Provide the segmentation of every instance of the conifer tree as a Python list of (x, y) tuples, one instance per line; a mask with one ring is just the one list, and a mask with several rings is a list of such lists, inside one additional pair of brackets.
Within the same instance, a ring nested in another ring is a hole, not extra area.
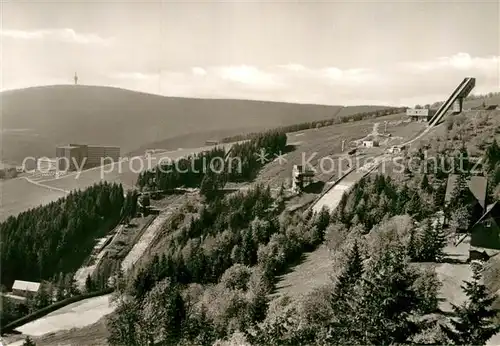
[(94, 291), (95, 288), (94, 283), (90, 275), (91, 274), (88, 274), (85, 283), (85, 288), (86, 292), (90, 292)]
[(453, 190), (451, 196), (451, 200), (450, 207), (453, 209), (460, 207), (469, 205), (471, 201), (471, 194), (468, 186), (467, 177), (465, 174), (462, 173), (457, 175), (457, 179), (455, 182)]
[(27, 336), (24, 341), (22, 345), (23, 346), (36, 346), (36, 343), (28, 336)]
[(418, 260), (417, 247), (417, 240), (415, 234), (415, 229), (412, 228), (410, 231), (410, 234), (407, 247), (407, 254), (410, 259), (414, 261), (414, 260)]
[(363, 259), (360, 252), (357, 240), (356, 239), (353, 246), (348, 256), (348, 260), (344, 270), (340, 275), (335, 286), (332, 299), (336, 301), (342, 300), (348, 295), (350, 290), (355, 283), (360, 279), (363, 273)]
[(418, 276), (408, 265), (405, 259), (406, 255), (403, 247), (385, 248), (383, 251), (371, 266), (363, 280), (362, 287), (362, 296), (358, 305), (357, 313), (354, 317), (356, 320), (355, 329), (350, 331), (350, 335), (356, 335), (361, 344), (381, 345), (402, 344), (406, 343), (421, 330), (422, 324), (415, 320), (414, 316), (418, 310), (420, 298), (414, 288), (415, 281)]
[(418, 193), (414, 192), (406, 206), (406, 212), (411, 216), (419, 216), (422, 210), (422, 204), (421, 199)]
[(473, 275), (472, 280), (465, 282), (462, 288), (468, 298), (466, 302), (459, 306), (453, 305), (455, 316), (450, 322), (451, 326), (441, 326), (447, 337), (457, 345), (485, 345), (488, 340), (500, 330), (500, 326), (494, 322), (494, 318), (498, 315), (498, 310), (491, 308), (496, 297), (490, 296), (485, 285), (481, 283), (481, 276), (479, 268), (473, 268)]
[(486, 151), (486, 160), (488, 164), (488, 169), (491, 173), (495, 167), (500, 160), (500, 148), (495, 138), (489, 147), (488, 145), (488, 147)]
[(417, 257), (422, 261), (439, 261), (444, 257), (443, 250), (446, 244), (446, 237), (443, 231), (441, 226), (435, 220), (434, 224), (431, 219), (427, 219), (424, 226), (423, 231), (419, 240), (419, 249)]
[(430, 186), (427, 174), (424, 174), (420, 185), (421, 190), (424, 191), (429, 192), (431, 189), (431, 184)]

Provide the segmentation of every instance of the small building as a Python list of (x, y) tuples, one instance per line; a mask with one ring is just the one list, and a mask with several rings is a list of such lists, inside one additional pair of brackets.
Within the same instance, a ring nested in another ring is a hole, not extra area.
[(409, 117), (411, 121), (420, 122), (427, 122), (431, 119), (435, 112), (434, 110), (426, 109), (407, 109), (406, 113), (408, 117)]
[(393, 146), (388, 149), (388, 152), (392, 154), (396, 154), (401, 153), (402, 149), (400, 146)]
[(32, 296), (30, 295), (35, 295), (38, 291), (40, 287), (40, 283), (36, 282), (25, 281), (19, 280), (15, 280), (15, 281), (12, 287), (12, 294), (16, 296), (25, 297)]
[[(471, 176), (467, 181), (469, 189), (474, 201), (473, 210), (473, 216), (472, 223), (475, 223), (484, 213), (486, 209), (487, 187), (487, 178), (482, 176)], [(459, 175), (455, 174), (450, 174), (448, 177), (445, 195), (445, 208), (448, 207), (452, 199), (453, 194)], [(445, 225), (449, 221), (445, 219)]]
[(58, 166), (57, 165), (57, 159), (52, 159), (44, 157), (42, 158), (38, 158), (37, 161), (37, 170), (41, 172), (46, 173), (56, 170)]
[(374, 140), (365, 140), (362, 142), (362, 146), (366, 148), (378, 147), (379, 145), (378, 141)]
[(312, 182), (312, 178), (314, 177), (315, 173), (314, 171), (306, 169), (303, 166), (299, 165), (294, 165), (292, 171), (292, 190), (298, 192), (299, 192), (306, 186)]
[(494, 204), (488, 205), (485, 212), (481, 217), (470, 229), (470, 242), (469, 259), (472, 260), (477, 259), (486, 260), (500, 252), (500, 202), (495, 202)]

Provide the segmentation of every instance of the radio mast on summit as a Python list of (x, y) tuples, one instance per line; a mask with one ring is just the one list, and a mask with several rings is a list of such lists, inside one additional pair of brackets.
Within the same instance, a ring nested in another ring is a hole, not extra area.
[(75, 71), (74, 80), (74, 84), (77, 85), (78, 81), (78, 77), (76, 72)]

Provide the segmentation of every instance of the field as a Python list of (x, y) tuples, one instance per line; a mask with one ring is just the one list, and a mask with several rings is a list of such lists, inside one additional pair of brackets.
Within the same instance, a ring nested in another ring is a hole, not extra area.
[[(286, 162), (276, 159), (265, 166), (255, 180), (276, 187), (291, 177), (291, 172), (294, 164), (300, 165), (309, 162), (317, 171), (314, 180), (325, 182), (338, 178), (349, 169), (345, 164), (357, 164), (354, 159), (348, 160), (345, 152), (356, 144), (361, 139), (373, 133), (374, 128), (383, 133), (384, 121), (388, 121), (387, 133), (391, 133), (391, 137), (387, 138), (381, 137), (385, 142), (381, 142), (381, 147), (399, 144), (402, 139), (419, 132), (426, 126), (421, 123), (405, 123), (400, 121), (406, 117), (402, 114), (397, 114), (384, 117), (317, 129), (306, 130), (298, 133), (289, 134), (288, 143), (293, 144), (294, 150), (284, 155)], [(360, 166), (366, 155), (370, 156), (379, 149), (364, 148), (358, 150)], [(345, 142), (345, 151), (341, 152), (343, 139)], [(321, 168), (321, 159), (327, 157), (324, 160)]]
[(1, 201), (0, 216), (0, 222), (12, 215), (16, 215), (21, 212), (38, 206), (42, 204), (46, 204), (66, 195), (62, 192), (48, 189), (34, 185), (22, 178), (15, 178), (17, 179), (4, 180), (0, 180)]
[[(3, 207), (1, 218), (2, 221), (10, 215), (15, 215), (29, 208), (53, 201), (65, 195), (63, 192), (50, 189), (57, 189), (68, 192), (77, 189), (84, 189), (103, 180), (120, 183), (126, 188), (132, 187), (135, 183), (141, 166), (145, 168), (153, 167), (162, 159), (174, 159), (211, 148), (207, 146), (190, 149), (182, 149), (166, 152), (152, 156), (150, 160), (143, 157), (107, 166), (90, 169), (79, 173), (69, 173), (65, 176), (58, 178), (33, 178), (39, 185), (31, 184), (24, 179), (6, 180), (1, 183), (6, 185), (3, 198), (8, 200)], [(275, 187), (279, 186), (285, 179), (289, 178), (291, 170), (294, 164), (301, 164), (303, 155), (307, 159), (316, 152), (316, 159), (311, 161), (312, 165), (317, 167), (319, 163), (318, 159), (325, 156), (332, 156), (337, 163), (335, 156), (340, 153), (342, 139), (346, 139), (346, 148), (351, 141), (360, 139), (372, 132), (375, 123), (381, 123), (385, 121), (397, 123), (404, 116), (400, 114), (331, 126), (289, 134), (288, 143), (295, 143), (295, 149), (284, 156), (288, 162), (281, 164), (277, 161), (269, 163), (260, 173), (256, 181), (270, 184)], [(399, 125), (388, 125), (387, 131), (406, 131), (406, 126), (422, 128), (423, 124), (411, 124), (399, 123)], [(317, 175), (317, 179), (326, 182), (345, 168), (335, 167), (331, 173)], [(20, 194), (15, 191), (26, 191)], [(229, 143), (224, 145), (228, 149)]]
[(167, 157), (173, 160), (183, 156), (209, 149), (211, 147), (203, 147), (194, 149), (185, 149), (159, 154), (149, 159), (141, 157), (131, 162), (126, 161), (121, 164), (110, 165), (87, 170), (80, 173), (79, 176), (76, 172), (69, 173), (65, 176), (57, 179), (48, 177), (32, 179), (33, 183), (23, 178), (0, 181), (2, 192), (3, 203), (0, 216), (0, 221), (4, 220), (11, 215), (16, 215), (25, 210), (54, 201), (65, 195), (64, 191), (68, 192), (74, 190), (78, 189), (82, 190), (103, 180), (111, 182), (122, 183), (125, 188), (130, 188), (135, 184), (141, 164), (144, 168), (150, 167), (154, 167), (158, 161)]

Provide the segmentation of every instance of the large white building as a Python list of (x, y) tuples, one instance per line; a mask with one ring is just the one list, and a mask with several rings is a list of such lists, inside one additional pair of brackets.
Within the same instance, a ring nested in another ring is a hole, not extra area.
[(26, 297), (30, 295), (35, 295), (38, 291), (40, 287), (40, 283), (20, 280), (15, 280), (15, 281), (12, 287), (12, 294), (17, 296)]
[(64, 146), (60, 146), (56, 148), (56, 154), (58, 161), (59, 170), (74, 170), (81, 167), (86, 168), (100, 166), (105, 159), (104, 163), (110, 163), (110, 161), (116, 162), (119, 161), (120, 153), (120, 148), (115, 146), (100, 146), (76, 144), (71, 144)]

